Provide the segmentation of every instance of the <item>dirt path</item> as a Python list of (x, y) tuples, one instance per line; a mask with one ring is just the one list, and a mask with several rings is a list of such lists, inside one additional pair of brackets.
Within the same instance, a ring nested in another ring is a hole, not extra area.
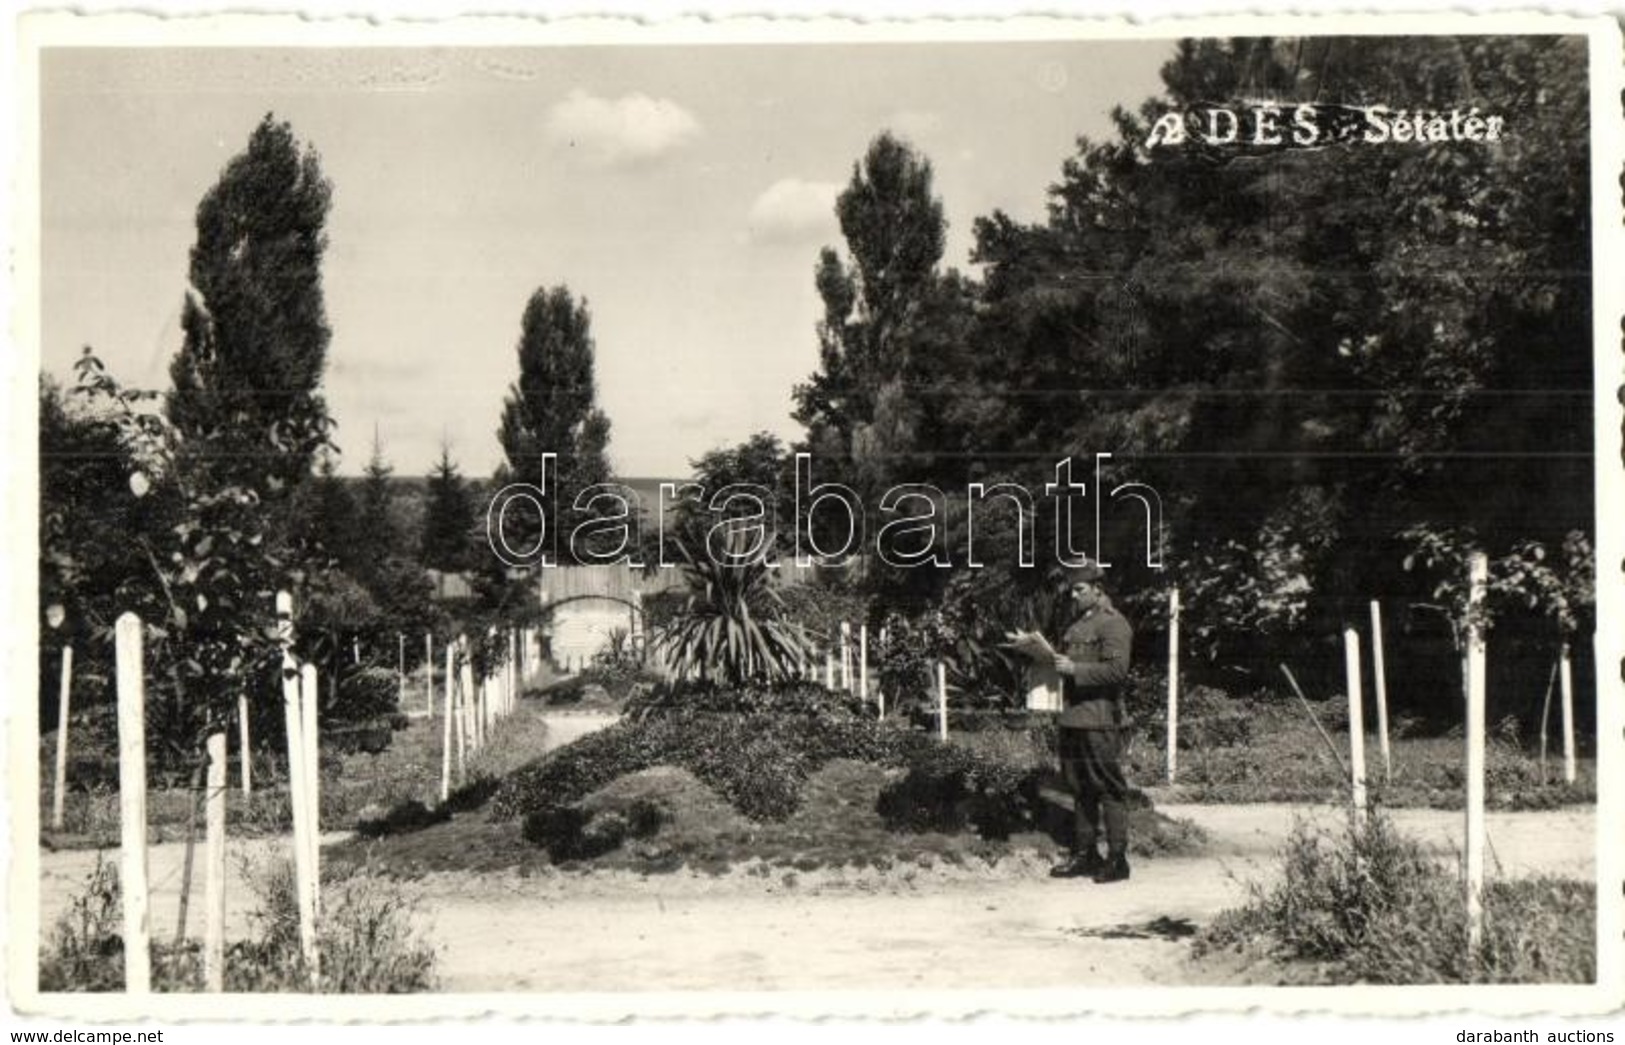
[[(422, 928), (439, 949), (441, 978), (450, 992), (727, 989), (985, 988), (1178, 983), (1184, 978), (1189, 936), (1221, 911), (1246, 899), (1248, 883), (1271, 878), (1278, 850), (1296, 819), (1306, 818), (1336, 829), (1341, 813), (1328, 807), (1268, 805), (1160, 806), (1160, 811), (1195, 821), (1208, 831), (1211, 843), (1201, 856), (1136, 861), (1132, 882), (1112, 887), (1048, 879), (1034, 860), (1011, 859), (981, 873), (955, 869), (796, 873), (756, 867), (717, 877), (685, 872), (647, 877), (626, 873), (437, 875), (400, 886), (416, 895)], [(1595, 810), (1576, 808), (1553, 812), (1489, 814), (1490, 868), (1511, 877), (1544, 872), (1594, 880)], [(41, 925), (50, 926), (95, 864), (95, 851), (42, 854)], [(174, 929), (183, 846), (159, 845), (149, 853), (154, 931), (167, 936)], [(232, 843), (229, 935), (247, 933), (253, 898), (237, 868), (286, 848), (287, 840), (265, 839)], [(1429, 843), (1446, 859), (1462, 845), (1461, 813), (1403, 809), (1393, 814), (1400, 829)], [(598, 714), (562, 713), (548, 715), (550, 748), (614, 721)], [(201, 874), (194, 884), (194, 913), (201, 902)]]
[[(1168, 807), (1205, 825), (1214, 839), (1210, 856), (1137, 861), (1131, 883), (1113, 888), (1047, 880), (1041, 867), (1029, 865), (985, 879), (920, 871), (915, 877), (829, 874), (697, 876), (569, 875), (432, 878), (421, 884), (425, 926), (441, 949), (441, 974), (453, 991), (669, 990), (724, 985), (731, 989), (979, 988), (1180, 983), (1190, 933), (1245, 897), (1248, 881), (1269, 879), (1276, 851), (1298, 814), (1336, 824), (1335, 810), (1274, 806)], [(1489, 830), (1507, 874), (1551, 872), (1592, 879), (1596, 821), (1590, 810), (1490, 815)], [(1400, 826), (1447, 853), (1460, 844), (1460, 814), (1418, 810), (1399, 813)]]
[(542, 715), (547, 731), (543, 751), (549, 751), (569, 743), (584, 735), (606, 727), (618, 721), (620, 716), (606, 713), (586, 711), (578, 712), (550, 710)]

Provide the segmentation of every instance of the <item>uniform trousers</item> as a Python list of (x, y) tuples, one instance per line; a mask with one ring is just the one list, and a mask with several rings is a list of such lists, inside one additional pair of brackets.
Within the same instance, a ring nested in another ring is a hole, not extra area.
[(1123, 743), (1122, 730), (1115, 728), (1091, 729), (1062, 727), (1059, 732), (1059, 757), (1064, 778), (1075, 799), (1075, 852), (1096, 852), (1102, 820), (1110, 855), (1126, 855), (1128, 822), (1127, 803), (1128, 786), (1122, 768)]

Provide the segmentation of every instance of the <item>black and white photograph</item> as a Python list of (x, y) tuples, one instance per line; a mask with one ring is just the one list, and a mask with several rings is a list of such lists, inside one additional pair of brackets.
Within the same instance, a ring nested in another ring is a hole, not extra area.
[(6, 555), (26, 599), (11, 613), (9, 994), (21, 1012), (125, 1018), (536, 1015), (1287, 1010), (1596, 1012), (1622, 1004), (1621, 647), (1620, 26), (1553, 16), (1097, 23), (1075, 20), (329, 23), (245, 16), (198, 22), (41, 15), (21, 19), (14, 424), (19, 430)]

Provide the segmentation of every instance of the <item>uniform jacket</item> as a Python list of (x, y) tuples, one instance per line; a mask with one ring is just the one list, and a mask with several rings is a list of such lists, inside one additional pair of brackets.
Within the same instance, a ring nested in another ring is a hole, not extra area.
[(1133, 631), (1127, 621), (1103, 595), (1094, 608), (1067, 628), (1062, 640), (1062, 652), (1074, 662), (1072, 674), (1063, 677), (1063, 709), (1058, 722), (1064, 727), (1090, 729), (1116, 729), (1124, 724), (1122, 693), (1129, 672)]

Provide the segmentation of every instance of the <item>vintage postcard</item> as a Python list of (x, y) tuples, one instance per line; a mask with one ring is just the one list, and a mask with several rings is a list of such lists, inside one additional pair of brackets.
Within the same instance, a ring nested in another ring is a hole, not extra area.
[(11, 533), (9, 1003), (19, 1012), (88, 1019), (409, 1020), (500, 1013), (587, 1020), (733, 1014), (878, 1017), (1228, 1011), (1603, 1013), (1622, 1004), (1622, 784), (1621, 34), (1615, 22), (1540, 15), (1184, 20), (321, 21), (57, 15), (20, 19)]

